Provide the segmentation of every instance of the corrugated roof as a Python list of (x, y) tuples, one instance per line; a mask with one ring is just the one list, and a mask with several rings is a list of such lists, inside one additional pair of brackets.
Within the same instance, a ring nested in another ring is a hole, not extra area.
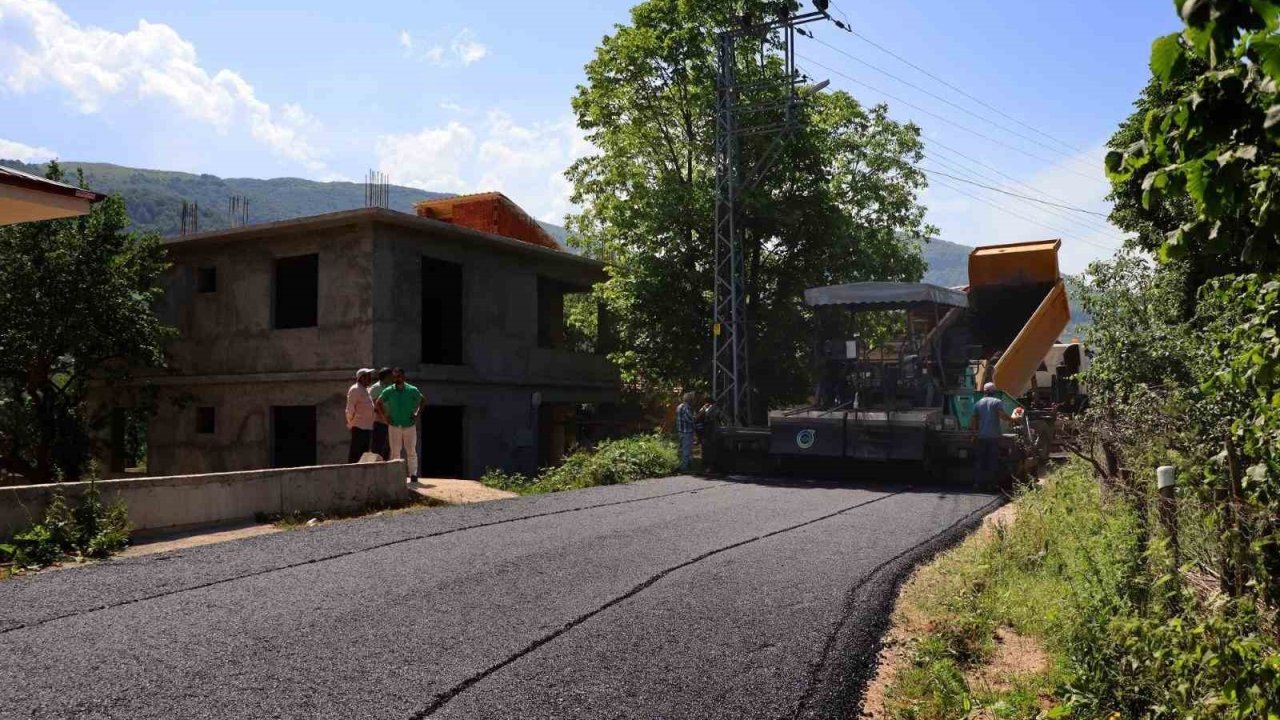
[(0, 166), (0, 183), (84, 199), (94, 202), (104, 199), (105, 195), (64, 183), (54, 181), (5, 166)]
[(811, 306), (840, 305), (873, 305), (883, 309), (902, 309), (923, 304), (933, 304), (964, 308), (968, 306), (968, 297), (964, 292), (926, 283), (872, 282), (861, 282), (807, 289), (804, 293), (806, 303)]

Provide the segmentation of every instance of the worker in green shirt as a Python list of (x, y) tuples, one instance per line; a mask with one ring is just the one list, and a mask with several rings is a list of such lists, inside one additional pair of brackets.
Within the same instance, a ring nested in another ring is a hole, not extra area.
[(387, 418), (391, 460), (398, 459), (403, 449), (410, 481), (416, 483), (418, 479), (417, 440), (417, 431), (416, 424), (421, 411), (426, 403), (424, 396), (416, 387), (406, 382), (403, 368), (394, 368), (392, 376), (393, 384), (383, 389), (376, 402), (376, 407), (379, 414)]

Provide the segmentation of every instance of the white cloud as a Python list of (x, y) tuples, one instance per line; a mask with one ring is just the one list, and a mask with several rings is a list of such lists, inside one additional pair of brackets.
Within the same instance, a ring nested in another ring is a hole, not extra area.
[(473, 131), (457, 122), (452, 122), (441, 128), (427, 128), (417, 133), (380, 136), (376, 143), (376, 152), (379, 159), (379, 169), (389, 175), (392, 182), (443, 192), (467, 192), (471, 186), (463, 176), (473, 162), (476, 139)]
[[(1103, 217), (1046, 205), (981, 188), (953, 179), (934, 176), (923, 200), (929, 209), (929, 220), (940, 227), (942, 239), (973, 245), (999, 244), (1053, 238), (1061, 238), (1060, 264), (1064, 272), (1079, 273), (1091, 261), (1108, 257), (1119, 247), (1122, 233)], [(948, 164), (955, 163), (956, 167), (926, 163), (928, 167), (1017, 194), (1106, 215), (1112, 208), (1105, 198), (1111, 188), (1101, 170), (1105, 148), (1097, 147), (1040, 170), (1022, 179), (1022, 183), (1006, 182), (995, 184), (991, 172), (968, 161), (940, 155)], [(958, 171), (956, 166), (979, 175)]]
[(15, 93), (25, 93), (49, 85), (64, 89), (82, 113), (99, 113), (112, 100), (159, 99), (190, 118), (210, 124), (225, 133), (235, 128), (247, 128), (251, 136), (281, 156), (294, 160), (314, 171), (325, 169), (321, 152), (305, 135), (318, 129), (319, 123), (295, 104), (282, 107), (278, 118), (269, 104), (258, 98), (252, 86), (235, 72), (223, 68), (212, 74), (199, 64), (195, 47), (169, 26), (140, 20), (136, 29), (123, 33), (78, 24), (50, 0), (0, 0), (0, 29), (24, 29), (27, 42), (14, 44), (0, 59), (0, 84)]
[(573, 208), (570, 198), (572, 188), (562, 173), (575, 160), (594, 151), (570, 117), (557, 122), (520, 125), (504, 112), (491, 111), (479, 129), (473, 129), (455, 120), (440, 128), (427, 128), (417, 133), (383, 136), (378, 142), (379, 169), (388, 174), (393, 182), (435, 191), (460, 192), (501, 191), (534, 216), (545, 221), (559, 223)]
[(0, 138), (0, 158), (17, 160), (25, 163), (44, 162), (58, 157), (58, 153), (51, 149), (39, 146), (32, 146), (6, 139)]
[(469, 28), (465, 28), (453, 38), (450, 46), (454, 54), (463, 65), (467, 66), (485, 57), (488, 51), (486, 46), (476, 41), (474, 33)]
[(406, 30), (402, 30), (399, 35), (399, 43), (404, 49), (405, 58), (421, 60), (440, 67), (461, 66), (468, 66), (484, 58), (488, 53), (487, 46), (477, 41), (475, 34), (471, 29), (463, 27), (450, 41), (447, 48), (443, 45), (436, 44), (420, 52), (415, 52), (414, 37)]

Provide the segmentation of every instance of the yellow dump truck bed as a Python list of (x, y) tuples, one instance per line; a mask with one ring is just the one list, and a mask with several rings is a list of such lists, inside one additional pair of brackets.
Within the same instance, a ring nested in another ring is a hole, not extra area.
[(1058, 261), (1060, 239), (979, 247), (969, 255), (969, 272), (971, 307), (984, 327), (989, 345), (1003, 350), (995, 368), (993, 380), (999, 389), (1015, 397), (1022, 395), (1028, 388), (1036, 370), (1070, 321), (1070, 312), (1065, 286), (1060, 275)]
[(1070, 320), (1069, 305), (1064, 283), (1060, 278), (1055, 285), (996, 364), (994, 381), (998, 388), (1016, 397), (1028, 391), (1034, 373), (1051, 350)]
[(1060, 239), (977, 247), (970, 253), (968, 265), (970, 287), (1001, 285), (1019, 285), (1056, 282), (1059, 278), (1058, 253), (1061, 243)]

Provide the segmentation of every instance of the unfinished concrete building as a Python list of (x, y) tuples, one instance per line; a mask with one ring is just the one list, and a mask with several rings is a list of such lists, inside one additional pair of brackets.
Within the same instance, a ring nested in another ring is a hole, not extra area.
[[(177, 474), (346, 462), (348, 434), (344, 421), (345, 393), (358, 367), (402, 367), (429, 400), (420, 423), (419, 452), (422, 476), (476, 477), (490, 467), (527, 471), (555, 460), (573, 438), (575, 412), (584, 404), (609, 404), (618, 398), (618, 372), (605, 358), (607, 333), (593, 347), (571, 346), (564, 329), (565, 294), (584, 293), (606, 278), (602, 264), (555, 248), (555, 241), (505, 197), (489, 194), (424, 203), (416, 216), (375, 207), (170, 238), (166, 242), (172, 263), (160, 316), (179, 331), (170, 347), (171, 371), (145, 380), (157, 398), (149, 433), (148, 473)], [(465, 227), (463, 223), (506, 230), (512, 237)]]

